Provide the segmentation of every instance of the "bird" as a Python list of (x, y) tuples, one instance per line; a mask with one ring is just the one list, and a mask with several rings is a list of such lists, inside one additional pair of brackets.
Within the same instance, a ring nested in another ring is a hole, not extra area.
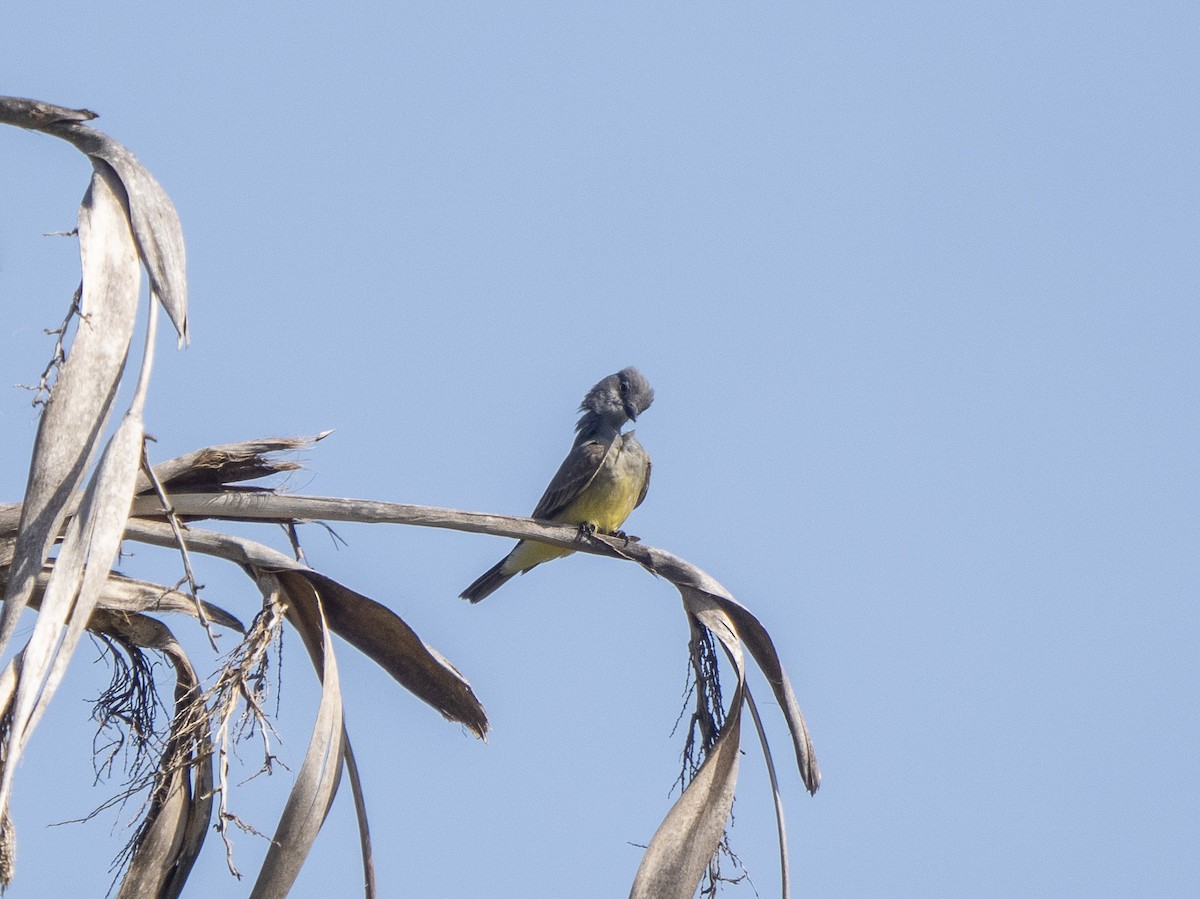
[[(586, 394), (578, 410), (583, 413), (575, 426), (576, 436), (571, 449), (531, 515), (536, 519), (578, 525), (584, 530), (620, 534), (618, 530), (630, 513), (645, 500), (651, 473), (651, 459), (631, 431), (622, 434), (624, 424), (636, 420), (653, 402), (654, 392), (646, 378), (635, 367), (628, 367), (599, 381)], [(506, 557), (478, 578), (459, 595), (477, 604), (519, 573), (523, 573), (544, 562), (571, 554), (573, 550), (522, 539)]]

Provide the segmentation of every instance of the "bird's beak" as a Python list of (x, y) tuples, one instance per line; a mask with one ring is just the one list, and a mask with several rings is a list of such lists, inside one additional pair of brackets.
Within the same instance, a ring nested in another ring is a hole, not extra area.
[(630, 420), (636, 422), (638, 413), (638, 410), (632, 404), (627, 404), (623, 407), (626, 414)]

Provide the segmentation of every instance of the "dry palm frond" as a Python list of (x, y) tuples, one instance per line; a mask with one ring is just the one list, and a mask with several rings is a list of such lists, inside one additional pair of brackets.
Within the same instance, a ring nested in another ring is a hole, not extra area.
[[(821, 778), (807, 728), (771, 638), (759, 620), (704, 571), (671, 554), (648, 545), (597, 534), (582, 542), (578, 528), (526, 519), (360, 499), (217, 491), (173, 496), (174, 509), (185, 517), (279, 522), (294, 518), (418, 525), (533, 539), (586, 552), (633, 561), (676, 585), (691, 623), (701, 636), (693, 638), (697, 687), (696, 739), (703, 763), (685, 772), (687, 787), (652, 840), (635, 883), (633, 896), (692, 896), (723, 841), (736, 778), (742, 706), (749, 702), (744, 651), (748, 650), (769, 683), (790, 730), (799, 773), (808, 791), (816, 792)], [(702, 649), (715, 637), (736, 671), (737, 687), (727, 709), (722, 710), (716, 660)], [(166, 542), (166, 533), (153, 534), (148, 518), (157, 512), (152, 497), (136, 499), (128, 532), (139, 539)], [(192, 530), (189, 539), (193, 546), (220, 547), (220, 536)], [(781, 834), (783, 830), (782, 808), (769, 751), (764, 738)], [(785, 844), (781, 836), (783, 881), (789, 881)]]
[[(0, 653), (10, 644), (23, 609), (39, 611), (32, 635), (0, 674), (0, 888), (12, 878), (15, 850), (7, 807), (21, 753), (57, 688), (83, 633), (91, 631), (113, 650), (114, 681), (97, 706), (104, 722), (121, 724), (120, 736), (99, 748), (99, 769), (110, 772), (120, 756), (130, 777), (118, 801), (145, 791), (141, 823), (119, 864), (125, 869), (118, 896), (178, 897), (217, 810), (217, 827), (229, 846), (228, 825), (245, 826), (229, 807), (228, 760), (237, 738), (256, 734), (263, 741), (264, 765), (271, 764), (271, 724), (262, 702), (268, 653), (285, 622), (299, 633), (321, 682), (321, 698), (307, 752), (251, 893), (257, 899), (285, 896), (300, 870), (346, 771), (350, 778), (360, 825), (365, 894), (376, 895), (361, 785), (345, 725), (332, 634), (337, 634), (381, 665), (404, 688), (482, 739), (488, 719), (466, 678), (388, 607), (254, 540), (193, 526), (200, 520), (264, 522), (294, 530), (300, 520), (404, 524), (521, 538), (635, 562), (678, 588), (690, 630), (696, 707), (689, 720), (681, 794), (649, 842), (630, 896), (690, 899), (701, 882), (722, 846), (737, 777), (743, 709), (750, 708), (766, 754), (779, 823), (784, 896), (789, 880), (780, 796), (771, 755), (746, 680), (746, 650), (767, 679), (790, 730), (799, 774), (811, 793), (820, 779), (807, 728), (769, 635), (757, 618), (705, 572), (672, 554), (640, 543), (526, 519), (358, 499), (285, 495), (246, 482), (297, 467), (276, 453), (308, 447), (315, 440), (271, 439), (210, 447), (149, 468), (143, 427), (158, 310), (165, 309), (183, 345), (188, 337), (184, 242), (178, 217), (167, 193), (127, 149), (87, 124), (95, 114), (20, 98), (0, 97), (0, 122), (66, 139), (88, 156), (94, 171), (78, 215), (82, 281), (41, 384), (45, 398), (23, 503), (0, 507)], [(177, 611), (245, 634), (207, 690), (170, 630), (154, 615)], [(248, 631), (231, 612), (202, 600), (189, 561), (194, 552), (237, 564), (254, 582), (261, 602)], [(150, 584), (112, 571), (123, 540), (179, 548), (185, 575), (175, 588)], [(136, 329), (143, 269), (150, 285), (145, 343), (130, 404), (105, 442)], [(175, 675), (170, 725), (159, 731), (154, 667), (146, 652), (165, 657)], [(737, 679), (728, 705), (723, 705), (716, 651), (719, 644)], [(77, 315), (81, 323), (65, 348), (66, 325)]]

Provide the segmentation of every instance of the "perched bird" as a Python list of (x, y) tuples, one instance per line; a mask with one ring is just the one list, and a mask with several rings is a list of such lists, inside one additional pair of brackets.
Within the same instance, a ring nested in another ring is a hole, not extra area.
[[(533, 518), (592, 528), (602, 532), (615, 533), (635, 507), (641, 504), (647, 493), (651, 469), (650, 458), (631, 431), (622, 435), (621, 429), (627, 421), (633, 421), (653, 403), (654, 391), (638, 369), (629, 367), (600, 381), (588, 392), (581, 403), (574, 444), (532, 514)], [(508, 555), (459, 594), (474, 603), (484, 599), (518, 573), (523, 573), (543, 562), (571, 554), (572, 550), (522, 539)]]

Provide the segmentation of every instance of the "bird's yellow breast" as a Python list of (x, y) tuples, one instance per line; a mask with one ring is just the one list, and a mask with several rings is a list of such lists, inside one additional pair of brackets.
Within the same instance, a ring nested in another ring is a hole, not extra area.
[[(648, 457), (630, 433), (629, 438), (631, 445), (627, 450), (623, 438), (614, 441), (603, 463), (587, 486), (557, 514), (552, 519), (566, 524), (590, 524), (600, 531), (608, 532), (617, 531), (638, 503), (648, 474)], [(571, 554), (571, 550), (531, 541), (521, 541), (505, 561), (504, 568), (506, 573), (522, 571), (546, 561)]]
[(643, 467), (637, 464), (631, 453), (622, 452), (621, 443), (616, 443), (610, 451), (608, 458), (587, 487), (554, 518), (559, 521), (576, 524), (589, 523), (602, 531), (614, 531), (622, 525), (633, 509), (641, 492), (644, 476)]

